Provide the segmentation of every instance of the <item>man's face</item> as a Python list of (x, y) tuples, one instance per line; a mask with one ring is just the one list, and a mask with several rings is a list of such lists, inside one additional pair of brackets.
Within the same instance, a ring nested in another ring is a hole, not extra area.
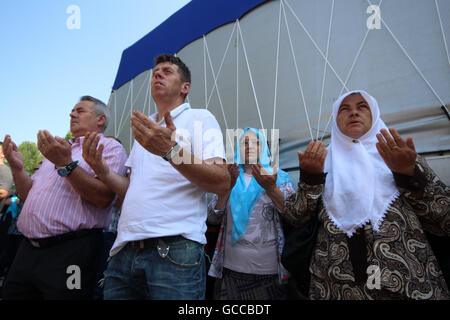
[(241, 139), (240, 148), (241, 154), (241, 158), (243, 158), (245, 162), (245, 164), (256, 164), (261, 150), (260, 142), (255, 132), (249, 130), (245, 133)]
[(358, 139), (362, 136), (369, 131), (372, 125), (372, 116), (370, 108), (368, 104), (364, 98), (359, 94), (352, 94), (346, 97), (342, 102), (339, 108), (337, 116), (337, 123), (338, 127), (343, 134), (354, 139)]
[(70, 130), (75, 137), (83, 136), (88, 132), (101, 132), (103, 125), (105, 121), (104, 115), (97, 116), (94, 111), (94, 107), (95, 103), (91, 101), (81, 101), (75, 105), (70, 114), (71, 119), (70, 124)]
[(190, 87), (190, 83), (181, 81), (181, 75), (178, 71), (178, 66), (170, 62), (163, 62), (156, 65), (153, 70), (152, 74), (151, 89), (152, 96), (155, 100), (169, 98), (175, 98), (184, 97), (189, 91)]

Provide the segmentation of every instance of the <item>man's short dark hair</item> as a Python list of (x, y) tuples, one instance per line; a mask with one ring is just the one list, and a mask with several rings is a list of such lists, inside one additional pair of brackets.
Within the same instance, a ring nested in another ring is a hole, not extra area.
[(183, 82), (187, 82), (191, 83), (191, 74), (189, 69), (181, 59), (171, 54), (162, 54), (158, 56), (157, 56), (154, 61), (155, 66), (158, 64), (165, 62), (169, 62), (178, 66), (178, 71), (180, 75)]

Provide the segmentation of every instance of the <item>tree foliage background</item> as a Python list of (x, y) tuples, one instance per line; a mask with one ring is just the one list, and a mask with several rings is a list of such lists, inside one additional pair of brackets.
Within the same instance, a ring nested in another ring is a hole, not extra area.
[[(39, 163), (45, 158), (40, 152), (37, 146), (34, 142), (26, 141), (17, 146), (19, 150), (22, 154), (24, 159), (24, 168), (26, 172), (30, 175), (32, 175), (38, 163)], [(68, 131), (65, 137), (66, 140), (72, 139), (74, 137), (72, 133)], [(8, 166), (10, 165), (6, 163)]]
[(74, 138), (74, 137), (71, 131), (68, 131), (68, 132), (65, 137), (65, 140), (68, 140)]
[(41, 162), (44, 158), (42, 154), (40, 152), (37, 146), (34, 142), (25, 141), (18, 146), (19, 151), (22, 153), (24, 160), (24, 168), (26, 172), (30, 175), (33, 174), (34, 170), (39, 162)]

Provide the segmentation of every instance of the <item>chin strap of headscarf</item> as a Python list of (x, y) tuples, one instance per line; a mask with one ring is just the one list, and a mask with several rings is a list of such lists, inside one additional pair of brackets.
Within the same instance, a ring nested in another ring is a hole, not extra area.
[[(365, 91), (357, 90), (343, 94), (333, 105), (333, 124), (330, 144), (325, 164), (325, 172), (328, 172), (323, 195), (323, 201), (329, 217), (337, 227), (351, 237), (355, 230), (370, 221), (374, 229), (378, 230), (390, 205), (399, 195), (391, 170), (387, 166), (376, 148), (377, 139), (376, 134), (383, 128), (388, 129), (381, 119), (377, 101)], [(352, 93), (359, 93), (368, 103), (372, 116), (372, 125), (369, 131), (358, 139), (353, 139), (343, 134), (337, 126), (337, 116), (339, 108), (343, 100)]]
[[(259, 140), (261, 148), (258, 160), (262, 167), (271, 174), (273, 174), (273, 170), (270, 165), (270, 157), (268, 147), (264, 136), (258, 129), (246, 127), (239, 137), (235, 151), (234, 162), (239, 165), (240, 172), (235, 185), (230, 195), (230, 205), (233, 219), (232, 236), (232, 244), (234, 244), (241, 236), (245, 234), (245, 230), (254, 207), (260, 197), (266, 192), (265, 189), (260, 186), (253, 176), (249, 185), (246, 185), (244, 174), (244, 159), (241, 159), (240, 145), (243, 135), (249, 130), (255, 132)], [(276, 185), (279, 186), (291, 181), (290, 176), (284, 171), (278, 168)]]

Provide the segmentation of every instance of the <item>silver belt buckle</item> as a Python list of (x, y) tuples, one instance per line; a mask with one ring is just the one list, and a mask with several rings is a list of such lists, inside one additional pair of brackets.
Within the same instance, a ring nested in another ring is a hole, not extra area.
[(157, 250), (159, 254), (162, 258), (165, 258), (169, 252), (170, 246), (166, 244), (163, 240), (159, 239), (158, 238), (157, 246)]
[(35, 241), (30, 239), (31, 244), (35, 247), (38, 247), (39, 249), (40, 245), (39, 242)]

